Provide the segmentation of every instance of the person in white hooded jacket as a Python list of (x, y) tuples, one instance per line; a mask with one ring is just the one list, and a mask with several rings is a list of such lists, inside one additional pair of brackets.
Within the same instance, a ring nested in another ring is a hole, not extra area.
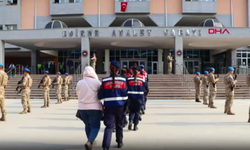
[(97, 136), (100, 129), (101, 124), (102, 110), (102, 104), (98, 98), (97, 94), (101, 85), (101, 83), (98, 79), (97, 75), (92, 67), (89, 66), (85, 68), (83, 75), (83, 79), (78, 82), (77, 84), (76, 91), (78, 98), (78, 111), (80, 115), (81, 120), (84, 122), (85, 126), (85, 130), (88, 140), (88, 141), (85, 145), (86, 150), (91, 150), (94, 142)]

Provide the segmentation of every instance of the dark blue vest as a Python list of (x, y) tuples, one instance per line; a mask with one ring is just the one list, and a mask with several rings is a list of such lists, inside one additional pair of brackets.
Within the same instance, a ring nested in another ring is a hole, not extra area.
[(134, 77), (129, 77), (127, 83), (128, 81), (128, 96), (130, 100), (143, 100), (144, 96), (145, 88), (145, 80), (144, 80), (141, 78), (137, 77), (137, 82), (134, 81)]
[(128, 98), (127, 87), (127, 85), (126, 78), (119, 76), (121, 75), (116, 75), (115, 80), (115, 87), (113, 92), (112, 89), (113, 83), (112, 81), (112, 77), (108, 77), (103, 79), (102, 82), (102, 86), (98, 94), (99, 99), (105, 100), (104, 101), (104, 107), (115, 107), (124, 106)]

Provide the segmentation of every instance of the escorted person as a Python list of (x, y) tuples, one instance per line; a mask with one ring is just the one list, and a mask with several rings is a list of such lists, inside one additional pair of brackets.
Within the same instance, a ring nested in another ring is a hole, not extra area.
[(228, 115), (234, 115), (236, 114), (231, 111), (231, 108), (233, 104), (234, 94), (235, 87), (237, 82), (236, 77), (237, 79), (236, 75), (235, 78), (232, 76), (234, 72), (234, 68), (233, 67), (229, 67), (228, 70), (228, 72), (224, 78), (225, 90), (226, 100), (225, 105), (225, 109), (224, 113)]
[(24, 76), (21, 84), (17, 85), (22, 88), (22, 100), (21, 102), (23, 106), (23, 111), (19, 113), (21, 114), (24, 114), (31, 113), (30, 99), (30, 95), (31, 91), (30, 89), (32, 85), (33, 81), (29, 74), (30, 72), (30, 70), (26, 68), (24, 70)]
[(201, 102), (200, 99), (201, 84), (200, 72), (197, 72), (195, 77), (194, 78), (195, 92), (196, 90), (195, 97), (195, 101), (197, 102)]
[(50, 99), (50, 92), (51, 78), (49, 77), (49, 73), (50, 72), (46, 71), (44, 73), (44, 79), (42, 84), (41, 85), (43, 86), (44, 94), (43, 93), (44, 99), (44, 105), (40, 108), (44, 108), (49, 107)]
[(132, 130), (132, 124), (134, 123), (133, 131), (134, 129), (134, 131), (138, 130), (139, 119), (140, 115), (141, 106), (143, 105), (144, 94), (145, 90), (145, 84), (146, 84), (144, 79), (143, 79), (138, 76), (140, 73), (140, 69), (137, 67), (133, 67), (133, 73), (134, 75), (130, 78), (128, 78), (128, 96), (130, 100), (129, 111), (129, 123), (128, 130)]
[(121, 77), (119, 74), (120, 66), (119, 62), (118, 62), (114, 60), (110, 62), (110, 70), (111, 74), (110, 77), (104, 78), (102, 81), (102, 85), (100, 90), (98, 94), (99, 99), (103, 99), (104, 101), (104, 123), (106, 127), (105, 129), (103, 141), (102, 146), (103, 149), (106, 150), (110, 148), (112, 133), (115, 126), (116, 128), (116, 141), (118, 144), (118, 148), (124, 147), (123, 146), (123, 131), (124, 119), (124, 115), (126, 108), (126, 103), (128, 98), (126, 78)]
[(169, 54), (167, 58), (168, 68), (168, 74), (172, 74), (172, 63), (174, 60), (171, 55), (171, 52), (169, 52)]
[(70, 80), (68, 74), (69, 73), (65, 73), (65, 77), (64, 81), (63, 85), (64, 83), (64, 101), (69, 101), (69, 94), (68, 87), (69, 89)]
[(7, 84), (8, 80), (8, 76), (3, 69), (4, 69), (4, 65), (0, 63), (0, 107), (2, 115), (1, 119), (0, 120), (1, 121), (6, 121), (6, 116), (5, 101), (5, 87)]
[(86, 150), (91, 150), (94, 142), (97, 136), (100, 129), (101, 124), (102, 110), (102, 105), (98, 98), (98, 92), (102, 83), (99, 80), (97, 75), (92, 67), (88, 66), (84, 69), (83, 75), (83, 79), (78, 82), (77, 85), (76, 89), (76, 93), (78, 97), (78, 111), (80, 115), (81, 120), (84, 122), (85, 126), (85, 132), (88, 139), (87, 143), (85, 145)]
[(149, 93), (148, 83), (149, 81), (148, 75), (146, 71), (145, 72), (145, 68), (144, 65), (142, 65), (140, 66), (141, 70), (141, 74), (144, 76), (146, 84), (144, 95), (144, 98), (142, 108), (142, 114), (145, 114), (146, 107), (147, 97)]
[(207, 79), (208, 73), (208, 71), (205, 71), (204, 73), (204, 77), (202, 78), (203, 92), (203, 103), (204, 105), (208, 105), (208, 101), (209, 91), (208, 87), (209, 89), (209, 84)]
[(214, 100), (216, 97), (217, 89), (217, 85), (216, 85), (219, 80), (218, 76), (217, 78), (214, 76), (215, 70), (214, 68), (210, 68), (210, 72), (207, 78), (207, 79), (209, 83), (209, 103), (208, 107), (211, 108), (217, 109), (215, 108), (218, 108), (214, 106)]
[(57, 99), (58, 100), (56, 104), (61, 104), (62, 102), (61, 90), (62, 90), (63, 79), (61, 77), (61, 73), (59, 72), (57, 72), (57, 76), (56, 83), (53, 83), (56, 85), (57, 91), (56, 93)]
[[(127, 105), (126, 110), (124, 114), (124, 126), (122, 127), (126, 127), (128, 123), (128, 121), (126, 115), (128, 111), (129, 105), (129, 100), (128, 98), (127, 103), (126, 107)], [(126, 78), (126, 82), (128, 78), (127, 74), (126, 76), (127, 71), (124, 67), (121, 71), (121, 77)]]

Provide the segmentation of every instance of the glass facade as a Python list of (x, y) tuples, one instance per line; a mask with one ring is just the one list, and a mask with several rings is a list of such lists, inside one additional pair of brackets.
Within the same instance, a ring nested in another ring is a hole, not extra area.
[(130, 67), (134, 65), (135, 64), (139, 65), (143, 65), (145, 66), (145, 70), (150, 74), (157, 74), (158, 53), (158, 50), (156, 49), (146, 49), (148, 50), (142, 49), (125, 49), (121, 50), (117, 49), (115, 50), (110, 50), (110, 60), (116, 60), (120, 62), (122, 66)]
[(237, 55), (236, 53), (237, 61), (237, 65), (240, 66), (250, 66), (250, 50), (237, 50)]

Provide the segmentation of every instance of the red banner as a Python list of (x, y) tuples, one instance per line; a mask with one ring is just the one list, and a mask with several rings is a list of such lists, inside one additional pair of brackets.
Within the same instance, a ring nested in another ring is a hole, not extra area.
[(121, 2), (121, 11), (124, 12), (125, 12), (128, 4), (128, 2)]

